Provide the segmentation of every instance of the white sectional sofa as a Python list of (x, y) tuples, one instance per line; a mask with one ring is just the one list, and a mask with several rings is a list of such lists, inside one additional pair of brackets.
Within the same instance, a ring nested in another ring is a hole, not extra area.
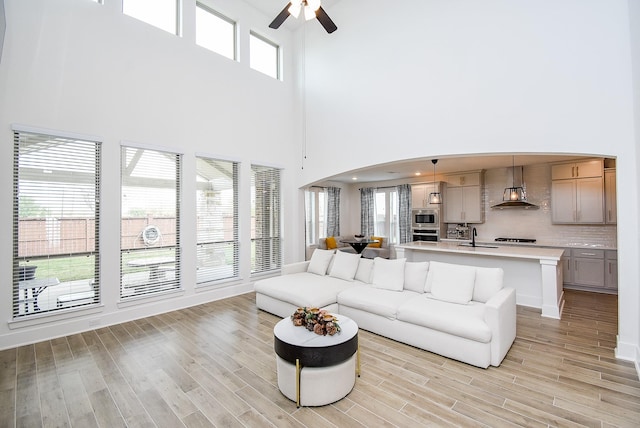
[(281, 276), (262, 280), (255, 283), (257, 307), (282, 317), (290, 316), (298, 307), (318, 307), (353, 318), (361, 328), (404, 343), (482, 368), (500, 365), (515, 339), (516, 329), (515, 289), (503, 287), (503, 271), (499, 268), (484, 268), (435, 262), (408, 262), (404, 259), (387, 260), (382, 258), (368, 259), (341, 251), (315, 250), (310, 261), (291, 264), (284, 267)]

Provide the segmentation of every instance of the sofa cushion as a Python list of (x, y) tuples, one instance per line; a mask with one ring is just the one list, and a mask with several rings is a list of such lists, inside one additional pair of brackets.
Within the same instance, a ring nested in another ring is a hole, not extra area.
[(353, 281), (355, 275), (358, 268), (358, 264), (361, 258), (360, 254), (352, 254), (341, 251), (337, 251), (334, 257), (333, 263), (329, 272), (329, 275), (333, 277), (343, 279), (349, 281)]
[(425, 291), (430, 290), (432, 298), (453, 303), (466, 304), (470, 302), (472, 298), (476, 272), (476, 268), (472, 266), (459, 265), (432, 261), (430, 264)]
[(428, 273), (429, 262), (406, 262), (405, 267), (404, 290), (415, 291), (413, 292), (423, 293), (425, 288), (427, 275)]
[(396, 318), (397, 308), (404, 303), (414, 297), (419, 296), (419, 294), (414, 292), (406, 291), (400, 293), (392, 291), (376, 288), (372, 286), (360, 286), (347, 289), (338, 294), (338, 304), (342, 306), (346, 306), (364, 311), (393, 320)]
[(503, 288), (503, 280), (504, 272), (502, 268), (480, 268), (476, 268), (476, 276), (473, 294), (473, 300), (476, 301), (485, 303), (499, 291)]
[(389, 260), (384, 258), (376, 257), (374, 260), (372, 283), (374, 287), (394, 291), (402, 291), (404, 283), (404, 273), (406, 258)]
[(361, 258), (359, 261), (358, 268), (355, 275), (354, 279), (362, 282), (367, 284), (371, 284), (373, 266), (374, 260), (370, 259)]
[(336, 242), (336, 238), (332, 236), (331, 237), (327, 237), (326, 240), (325, 239), (327, 249), (335, 249), (338, 247)]
[(468, 305), (457, 305), (429, 298), (427, 294), (418, 296), (407, 301), (398, 307), (396, 316), (398, 320), (426, 327), (446, 333), (484, 343), (490, 342), (492, 338), (491, 330), (484, 320), (484, 303), (472, 302)]
[(297, 273), (269, 278), (258, 281), (254, 284), (255, 291), (276, 299), (301, 307), (323, 307), (337, 302), (337, 297), (338, 293), (350, 287), (354, 287), (354, 282), (350, 282), (328, 276), (322, 276), (311, 274), (307, 272)]
[(312, 273), (318, 275), (325, 275), (330, 262), (333, 256), (334, 252), (333, 250), (324, 250), (316, 248), (313, 253), (309, 264), (307, 268), (307, 272)]

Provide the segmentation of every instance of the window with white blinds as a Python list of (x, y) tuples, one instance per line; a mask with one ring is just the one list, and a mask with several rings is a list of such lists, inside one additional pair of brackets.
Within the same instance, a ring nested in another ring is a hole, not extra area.
[(251, 274), (257, 274), (280, 269), (281, 265), (281, 170), (265, 166), (251, 165)]
[(237, 278), (239, 274), (238, 210), (238, 163), (201, 157), (196, 157), (197, 244), (197, 275), (196, 282), (200, 284), (220, 280)]
[(121, 151), (121, 279), (120, 296), (122, 300), (158, 294), (180, 288), (180, 195), (181, 155), (173, 153), (134, 147), (122, 146)]
[(99, 218), (100, 164), (101, 146), (99, 142), (59, 136), (14, 130), (13, 258), (13, 282), (12, 305), (14, 318), (22, 317), (37, 313), (62, 310), (72, 307), (96, 304), (100, 303), (99, 266)]

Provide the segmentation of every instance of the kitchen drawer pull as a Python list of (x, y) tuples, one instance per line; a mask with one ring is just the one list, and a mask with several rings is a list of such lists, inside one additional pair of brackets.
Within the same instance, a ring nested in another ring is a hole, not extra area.
[(581, 255), (590, 256), (596, 256), (596, 253), (590, 253), (582, 252)]

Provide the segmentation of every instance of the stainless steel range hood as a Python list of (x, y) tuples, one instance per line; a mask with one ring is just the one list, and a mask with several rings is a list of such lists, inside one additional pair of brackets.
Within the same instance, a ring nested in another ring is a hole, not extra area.
[(512, 169), (512, 187), (505, 188), (503, 195), (503, 201), (492, 206), (491, 208), (498, 209), (512, 208), (531, 209), (537, 209), (540, 208), (536, 205), (527, 201), (526, 190), (524, 189), (524, 183), (523, 168), (521, 165), (521, 181), (523, 185), (516, 187), (515, 184), (515, 165)]

